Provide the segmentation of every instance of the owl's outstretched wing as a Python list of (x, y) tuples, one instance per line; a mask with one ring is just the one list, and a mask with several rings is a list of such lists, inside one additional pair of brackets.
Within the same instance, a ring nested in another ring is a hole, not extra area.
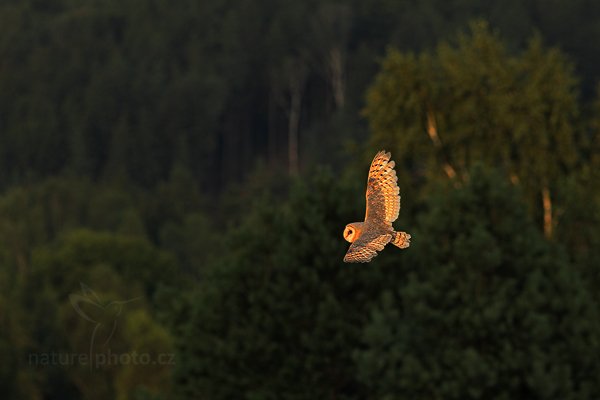
[(381, 251), (391, 239), (391, 234), (382, 234), (370, 240), (364, 240), (360, 238), (351, 244), (343, 260), (345, 262), (368, 262), (377, 255), (377, 251)]
[(384, 151), (379, 151), (376, 155), (373, 160), (369, 171), (366, 194), (366, 212), (365, 221), (369, 220), (373, 220), (391, 225), (398, 217), (400, 206), (400, 201), (399, 188), (397, 184), (397, 176), (394, 169), (395, 165), (394, 161), (390, 161), (391, 154)]

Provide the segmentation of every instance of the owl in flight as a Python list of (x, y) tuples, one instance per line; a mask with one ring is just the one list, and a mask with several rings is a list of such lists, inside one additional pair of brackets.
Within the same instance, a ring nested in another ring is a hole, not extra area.
[(346, 225), (343, 236), (351, 244), (344, 258), (344, 262), (368, 262), (389, 243), (403, 249), (409, 247), (411, 235), (405, 232), (394, 231), (392, 224), (397, 218), (400, 210), (400, 198), (394, 161), (390, 161), (391, 154), (381, 151), (376, 154), (371, 164), (368, 177), (366, 196), (366, 213), (364, 222), (355, 222)]

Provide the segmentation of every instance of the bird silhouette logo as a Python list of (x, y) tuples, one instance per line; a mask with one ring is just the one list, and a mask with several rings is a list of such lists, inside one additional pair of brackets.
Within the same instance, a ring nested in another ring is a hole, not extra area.
[(117, 328), (119, 317), (123, 311), (124, 305), (140, 299), (140, 297), (118, 301), (102, 302), (97, 294), (85, 284), (80, 282), (82, 294), (70, 294), (69, 299), (76, 312), (84, 319), (94, 324), (89, 347), (90, 365), (91, 366), (92, 353), (95, 345), (99, 343), (102, 346), (107, 346), (110, 340), (114, 335)]

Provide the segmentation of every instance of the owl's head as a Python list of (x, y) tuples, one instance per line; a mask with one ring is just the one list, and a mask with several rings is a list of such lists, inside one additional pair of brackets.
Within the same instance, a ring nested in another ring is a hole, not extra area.
[(362, 231), (362, 227), (363, 223), (361, 222), (354, 222), (356, 223), (351, 223), (346, 225), (343, 235), (345, 240), (351, 243), (355, 241), (360, 235)]

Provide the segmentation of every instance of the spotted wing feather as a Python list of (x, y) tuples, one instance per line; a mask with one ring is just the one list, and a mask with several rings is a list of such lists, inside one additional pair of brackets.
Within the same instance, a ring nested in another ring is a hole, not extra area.
[(384, 234), (375, 237), (371, 240), (360, 238), (351, 244), (344, 258), (344, 262), (368, 262), (377, 255), (377, 251), (381, 251), (391, 239), (391, 234)]
[(398, 218), (400, 207), (400, 201), (399, 188), (397, 184), (397, 176), (394, 169), (395, 165), (394, 161), (390, 161), (391, 154), (384, 151), (380, 151), (376, 155), (372, 162), (369, 172), (367, 185), (366, 198), (366, 212), (365, 221), (370, 220), (382, 223), (389, 225)]

